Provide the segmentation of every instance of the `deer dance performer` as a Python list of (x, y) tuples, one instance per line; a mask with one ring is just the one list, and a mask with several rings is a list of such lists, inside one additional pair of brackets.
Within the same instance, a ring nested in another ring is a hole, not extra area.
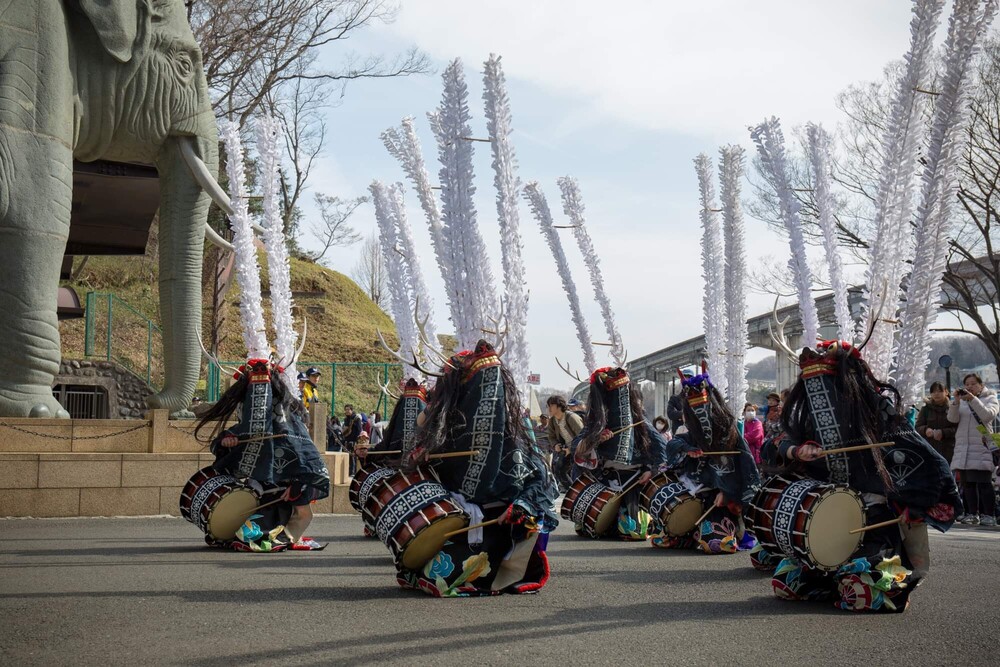
[[(844, 341), (829, 341), (803, 350), (798, 357), (802, 371), (781, 413), (785, 435), (765, 450), (771, 464), (784, 467), (783, 477), (772, 478), (754, 504), (753, 521), (757, 534), (772, 555), (783, 556), (772, 577), (774, 595), (785, 600), (832, 600), (839, 609), (876, 612), (902, 612), (909, 603), (909, 597), (929, 568), (927, 525), (946, 532), (962, 508), (957, 488), (946, 461), (913, 429), (900, 411), (900, 397), (894, 386), (876, 379), (857, 348)], [(860, 506), (853, 522), (867, 525), (863, 532), (845, 536), (843, 514), (852, 503), (843, 503), (852, 495)], [(819, 536), (820, 510), (837, 525)], [(821, 549), (844, 554), (823, 561)], [(839, 495), (841, 507), (831, 502), (827, 511), (824, 500)], [(799, 519), (810, 518), (808, 526)]]
[(754, 538), (746, 533), (742, 516), (744, 508), (760, 485), (759, 474), (748, 446), (736, 428), (736, 421), (720, 393), (713, 385), (704, 364), (701, 373), (693, 378), (681, 374), (684, 422), (687, 433), (678, 433), (667, 445), (669, 473), (692, 495), (700, 500), (706, 510), (689, 533), (681, 535), (678, 530), (667, 531), (662, 524), (652, 539), (653, 546), (668, 548), (697, 548), (708, 554), (729, 554), (752, 547)]
[(604, 367), (594, 371), (590, 378), (589, 408), (583, 430), (574, 442), (575, 464), (587, 471), (574, 482), (563, 503), (562, 516), (574, 521), (578, 535), (590, 537), (617, 537), (628, 540), (645, 540), (650, 526), (650, 516), (639, 507), (640, 489), (665, 462), (665, 439), (645, 420), (641, 393), (623, 367)]

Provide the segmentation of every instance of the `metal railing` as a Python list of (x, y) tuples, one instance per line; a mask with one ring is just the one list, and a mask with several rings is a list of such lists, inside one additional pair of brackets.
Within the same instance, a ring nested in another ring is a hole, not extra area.
[[(371, 362), (313, 362), (306, 361), (297, 363), (296, 368), (301, 372), (313, 367), (320, 371), (318, 386), (318, 400), (331, 405), (331, 414), (341, 415), (345, 404), (352, 404), (357, 411), (380, 412), (384, 415), (389, 414), (394, 404), (381, 390), (380, 385), (387, 384), (393, 391), (402, 377), (402, 365), (393, 363)], [(213, 364), (208, 367), (204, 400), (211, 402), (216, 401), (228, 385), (228, 378), (223, 377), (218, 367)], [(222, 365), (231, 368), (240, 366), (243, 361), (231, 362), (222, 361)]]
[(102, 358), (108, 361), (114, 361), (145, 380), (150, 387), (155, 389), (162, 386), (163, 368), (162, 331), (154, 322), (123, 300), (112, 293), (87, 292), (85, 304), (85, 356), (89, 358)]

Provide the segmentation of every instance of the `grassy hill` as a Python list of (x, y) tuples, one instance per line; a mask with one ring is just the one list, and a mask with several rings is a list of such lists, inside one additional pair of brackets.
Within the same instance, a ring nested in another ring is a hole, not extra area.
[[(318, 365), (322, 370), (321, 395), (324, 401), (330, 401), (333, 387), (331, 368), (319, 365), (335, 362), (396, 362), (377, 343), (376, 329), (381, 330), (390, 344), (397, 343), (395, 326), (389, 316), (376, 306), (356, 284), (344, 275), (307, 261), (292, 259), (291, 264), (291, 283), (296, 305), (296, 327), (301, 331), (301, 315), (308, 317), (308, 332), (301, 362)], [(159, 325), (158, 271), (155, 226), (145, 257), (91, 257), (73, 280), (62, 283), (75, 288), (82, 301), (89, 291), (114, 294), (111, 341), (112, 355), (141, 376), (146, 376), (148, 328), (146, 317)], [(344, 402), (351, 402), (368, 411), (374, 409), (380, 393), (377, 384), (383, 379), (384, 367), (340, 367), (336, 371), (336, 409), (340, 414)], [(240, 289), (234, 278), (226, 298), (219, 357), (224, 361), (241, 361), (246, 355), (239, 324)], [(84, 358), (84, 319), (63, 321), (60, 325), (64, 358)], [(95, 300), (94, 354), (104, 357), (107, 349), (107, 298)], [(162, 375), (162, 348), (159, 335), (153, 332), (151, 375), (154, 386)], [(210, 292), (204, 289), (203, 340), (209, 341)], [(262, 288), (266, 294), (269, 287), (262, 252)], [(270, 300), (264, 297), (265, 319), (270, 327)], [(393, 383), (401, 376), (398, 367), (390, 367), (390, 379)], [(136, 310), (135, 314), (119, 300)], [(273, 341), (273, 330), (267, 336)]]

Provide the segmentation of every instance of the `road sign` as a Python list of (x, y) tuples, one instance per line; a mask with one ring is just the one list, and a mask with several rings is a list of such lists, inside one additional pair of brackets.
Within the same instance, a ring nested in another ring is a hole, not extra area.
[(540, 385), (540, 374), (530, 373), (527, 378), (527, 383), (531, 385)]

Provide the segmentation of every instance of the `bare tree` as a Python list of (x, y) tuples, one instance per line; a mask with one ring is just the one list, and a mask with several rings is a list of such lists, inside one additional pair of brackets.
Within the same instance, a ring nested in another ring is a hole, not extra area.
[(314, 196), (316, 203), (320, 210), (320, 221), (314, 223), (311, 229), (313, 236), (322, 247), (318, 252), (308, 254), (310, 261), (320, 262), (328, 250), (333, 247), (351, 246), (361, 240), (362, 236), (348, 222), (350, 218), (357, 208), (368, 201), (367, 197), (360, 197), (347, 200), (317, 192)]
[(398, 3), (391, 0), (187, 0), (188, 17), (201, 48), (209, 88), (217, 114), (235, 117), (242, 125), (260, 107), (273, 98), (275, 89), (297, 80), (323, 81), (339, 87), (341, 95), (348, 81), (367, 78), (386, 78), (426, 72), (429, 67), (427, 57), (415, 49), (392, 56), (347, 54), (336, 67), (323, 67), (317, 61), (317, 49), (348, 39), (359, 29), (375, 24), (392, 22), (398, 13)]
[(366, 293), (373, 302), (380, 308), (384, 310), (387, 305), (388, 295), (387, 275), (382, 254), (381, 243), (377, 233), (372, 233), (361, 246), (357, 262), (351, 271), (350, 276)]
[[(366, 27), (393, 22), (400, 8), (396, 0), (185, 0), (190, 24), (201, 49), (204, 69), (214, 111), (218, 117), (230, 117), (244, 127), (251, 116), (263, 109), (284, 120), (286, 160), (281, 176), (282, 216), (291, 252), (298, 253), (297, 230), (302, 214), (299, 204), (315, 162), (321, 154), (325, 139), (324, 108), (342, 99), (348, 82), (356, 79), (397, 77), (428, 72), (429, 59), (415, 48), (393, 55), (359, 55), (346, 51), (340, 59), (319, 61), (318, 54), (321, 47), (327, 55), (334, 44), (345, 41)], [(212, 277), (213, 313), (209, 338), (214, 352), (219, 339), (226, 287), (222, 281), (229, 258), (211, 255), (208, 275)], [(214, 205), (209, 222), (223, 235), (227, 234), (226, 218)]]
[[(944, 280), (950, 298), (941, 305), (959, 319), (958, 326), (938, 330), (968, 333), (983, 341), (1000, 366), (1000, 314), (996, 307), (1000, 290), (1000, 256), (996, 247), (997, 217), (1000, 205), (1000, 40), (995, 36), (987, 41), (977, 63), (977, 82), (970, 101), (972, 111), (967, 130), (967, 143), (959, 177), (959, 202)], [(882, 141), (887, 123), (890, 97), (898, 85), (902, 64), (896, 61), (886, 67), (880, 80), (853, 84), (837, 96), (837, 106), (846, 116), (836, 131), (838, 149), (834, 162), (834, 180), (841, 186), (837, 203), (836, 221), (840, 244), (859, 262), (866, 261), (882, 159)], [(808, 242), (821, 243), (810, 174), (803, 156), (793, 161), (795, 195), (802, 206), (802, 217)], [(749, 213), (778, 229), (777, 206), (773, 191), (757, 168), (751, 177), (752, 197), (747, 206)], [(933, 95), (923, 118), (928, 123), (933, 113)], [(926, 88), (933, 91), (936, 84), (932, 81)]]

